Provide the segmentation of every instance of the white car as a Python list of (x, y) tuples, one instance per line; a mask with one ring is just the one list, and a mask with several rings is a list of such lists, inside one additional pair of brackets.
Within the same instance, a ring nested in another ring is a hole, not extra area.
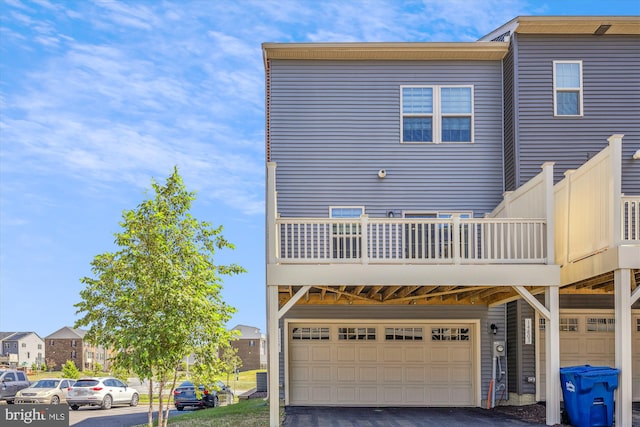
[(76, 410), (81, 406), (99, 406), (103, 409), (109, 409), (114, 405), (122, 405), (137, 406), (139, 399), (139, 395), (135, 389), (128, 386), (119, 379), (111, 377), (90, 377), (78, 379), (67, 394), (67, 402), (72, 410)]
[(27, 388), (17, 391), (15, 398), (15, 403), (20, 404), (24, 403), (37, 404), (49, 404), (56, 405), (62, 403), (66, 403), (66, 397), (69, 389), (76, 381), (72, 379), (47, 378), (39, 380)]

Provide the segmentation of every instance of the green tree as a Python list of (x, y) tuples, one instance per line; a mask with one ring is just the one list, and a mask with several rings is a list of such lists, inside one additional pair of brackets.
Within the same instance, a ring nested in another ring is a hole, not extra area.
[(242, 367), (243, 363), (242, 359), (238, 355), (238, 349), (230, 346), (226, 346), (222, 351), (221, 357), (223, 371), (226, 375), (226, 380), (227, 386), (229, 383), (229, 377)]
[(64, 378), (77, 379), (79, 379), (81, 375), (79, 370), (76, 366), (74, 362), (70, 360), (67, 360), (63, 366), (62, 369), (62, 374)]
[(99, 376), (102, 374), (103, 370), (103, 366), (99, 362), (95, 362), (93, 367), (92, 374), (95, 376)]
[(76, 304), (77, 312), (84, 314), (76, 323), (76, 327), (89, 327), (86, 337), (89, 341), (115, 350), (114, 364), (116, 368), (129, 370), (142, 380), (149, 380), (149, 402), (148, 423), (152, 425), (154, 382), (158, 384), (159, 403), (158, 426), (166, 426), (169, 413), (169, 403), (164, 409), (163, 388), (170, 386), (170, 396), (176, 384), (178, 369), (186, 356), (194, 355), (198, 372), (205, 376), (219, 374), (219, 362), (210, 356), (217, 354), (217, 347), (229, 341), (230, 333), (225, 327), (235, 310), (224, 302), (221, 295), (222, 276), (238, 274), (246, 270), (236, 264), (216, 265), (213, 256), (216, 250), (235, 247), (222, 236), (222, 226), (215, 228), (209, 223), (196, 220), (190, 213), (191, 204), (196, 199), (194, 193), (187, 191), (178, 171), (175, 167), (173, 172), (164, 185), (151, 181), (155, 196), (143, 201), (136, 209), (123, 212), (122, 230), (115, 234), (115, 243), (119, 250), (98, 255), (91, 262), (93, 276), (80, 279), (86, 287), (80, 292), (81, 302)]

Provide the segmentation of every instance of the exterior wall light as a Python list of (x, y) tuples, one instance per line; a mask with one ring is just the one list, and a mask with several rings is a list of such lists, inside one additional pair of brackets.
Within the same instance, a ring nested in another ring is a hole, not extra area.
[(634, 153), (633, 158), (635, 160), (640, 160), (640, 149), (638, 150)]
[(386, 177), (386, 170), (384, 169), (380, 169), (378, 172), (378, 177), (381, 178), (381, 179)]

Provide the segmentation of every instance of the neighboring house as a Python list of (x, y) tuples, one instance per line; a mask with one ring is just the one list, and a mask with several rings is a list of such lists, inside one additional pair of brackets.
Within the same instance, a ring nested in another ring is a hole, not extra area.
[(72, 360), (80, 371), (89, 370), (93, 370), (98, 362), (103, 368), (103, 370), (109, 370), (111, 353), (102, 346), (93, 346), (84, 340), (87, 331), (80, 329), (76, 329), (69, 327), (63, 327), (45, 338), (46, 356), (46, 363), (49, 369), (59, 371), (68, 360)]
[(231, 341), (231, 347), (237, 349), (237, 354), (242, 361), (242, 371), (250, 370), (266, 369), (267, 365), (266, 340), (266, 336), (262, 334), (259, 328), (243, 325), (238, 325), (231, 329), (240, 332), (239, 339)]
[(2, 359), (2, 363), (6, 363), (14, 367), (25, 367), (30, 368), (33, 366), (39, 366), (43, 364), (45, 360), (45, 354), (44, 341), (34, 332), (0, 332), (0, 348)]
[[(640, 389), (640, 287), (640, 160), (632, 158), (640, 148), (640, 17), (519, 17), (475, 43), (263, 43), (266, 77), (267, 243), (267, 308), (270, 390), (279, 390), (287, 405), (410, 406), (494, 406), (497, 400), (520, 404), (546, 399), (548, 425), (560, 422), (560, 366), (590, 362), (618, 367), (622, 372), (616, 398), (616, 418), (623, 426), (631, 423), (631, 401)], [(271, 398), (271, 426), (278, 424), (278, 398)]]

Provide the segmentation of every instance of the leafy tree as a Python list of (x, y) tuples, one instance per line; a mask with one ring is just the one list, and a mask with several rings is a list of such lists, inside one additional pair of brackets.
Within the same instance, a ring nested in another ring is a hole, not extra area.
[(92, 373), (94, 376), (98, 376), (102, 374), (103, 370), (103, 366), (99, 362), (95, 362), (93, 368)]
[(115, 234), (115, 243), (119, 250), (98, 255), (91, 262), (93, 276), (80, 279), (86, 287), (80, 292), (81, 302), (76, 304), (77, 312), (84, 315), (76, 323), (76, 327), (89, 326), (86, 337), (89, 341), (115, 350), (114, 367), (129, 370), (142, 380), (149, 380), (149, 402), (148, 423), (152, 425), (154, 381), (158, 384), (159, 403), (158, 426), (166, 426), (169, 412), (169, 401), (164, 415), (163, 388), (168, 384), (171, 396), (176, 384), (178, 368), (187, 355), (194, 355), (198, 372), (208, 376), (218, 373), (217, 348), (229, 340), (230, 332), (224, 327), (236, 310), (221, 300), (222, 276), (237, 274), (246, 271), (237, 264), (215, 265), (213, 256), (216, 250), (235, 247), (222, 236), (222, 226), (215, 228), (209, 223), (196, 220), (190, 213), (191, 204), (196, 199), (194, 193), (187, 191), (177, 169), (175, 169), (164, 185), (151, 181), (155, 196), (144, 201), (135, 209), (123, 212), (122, 230)]
[(242, 368), (243, 363), (242, 359), (238, 355), (238, 349), (230, 346), (226, 346), (223, 350), (220, 358), (223, 363), (223, 371), (226, 375), (226, 383), (229, 384), (229, 379), (230, 375), (235, 374), (236, 369)]
[(64, 378), (76, 379), (80, 379), (81, 374), (79, 370), (76, 366), (74, 362), (70, 360), (67, 360), (63, 366), (62, 369), (62, 374)]

